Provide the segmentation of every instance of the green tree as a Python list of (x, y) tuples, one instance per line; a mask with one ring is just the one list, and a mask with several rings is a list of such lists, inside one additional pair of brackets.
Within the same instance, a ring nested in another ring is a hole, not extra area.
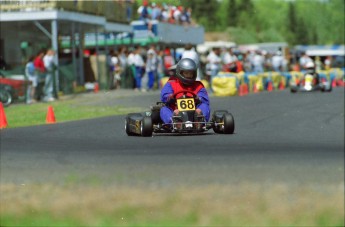
[(237, 24), (237, 15), (238, 17), (237, 13), (236, 0), (230, 0), (229, 4), (228, 2), (226, 9), (227, 7), (227, 25), (233, 27), (235, 27)]
[(287, 19), (287, 23), (288, 33), (289, 31), (287, 38), (288, 36), (288, 41), (291, 43), (295, 43), (295, 38), (294, 34), (296, 34), (297, 26), (297, 19), (295, 6), (294, 2), (290, 2), (289, 4), (288, 11)]
[(205, 26), (206, 30), (210, 31), (216, 29), (216, 26), (218, 23), (216, 15), (218, 8), (218, 4), (219, 4), (217, 0), (192, 0), (190, 4), (194, 6), (193, 11), (193, 17), (197, 19), (198, 22)]

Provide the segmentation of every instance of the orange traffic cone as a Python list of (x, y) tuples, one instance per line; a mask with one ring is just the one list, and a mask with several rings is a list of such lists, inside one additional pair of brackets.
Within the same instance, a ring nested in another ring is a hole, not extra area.
[(54, 113), (53, 108), (52, 106), (48, 106), (48, 110), (46, 118), (46, 123), (51, 124), (56, 123), (56, 121)]
[(336, 80), (334, 78), (332, 81), (332, 85), (331, 83), (332, 87), (336, 87), (337, 85)]
[(258, 93), (259, 91), (255, 82), (253, 86), (253, 91), (254, 93)]
[(273, 85), (271, 81), (269, 83), (268, 81), (267, 90), (268, 91), (270, 92), (273, 91)]
[(0, 129), (6, 128), (8, 124), (7, 123), (6, 117), (2, 102), (0, 102)]
[(240, 84), (239, 91), (239, 96), (243, 96), (248, 94), (248, 86), (246, 84), (242, 84), (241, 86)]
[(282, 81), (280, 81), (279, 86), (279, 90), (284, 90), (285, 88), (284, 82)]
[(94, 85), (94, 91), (96, 94), (99, 90), (99, 84), (96, 82)]
[(337, 85), (340, 86), (344, 87), (345, 85), (345, 80), (341, 79), (338, 79), (337, 81)]

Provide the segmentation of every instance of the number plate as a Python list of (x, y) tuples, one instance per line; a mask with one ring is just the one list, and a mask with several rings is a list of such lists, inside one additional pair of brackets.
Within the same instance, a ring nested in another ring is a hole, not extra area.
[(195, 110), (195, 105), (194, 98), (185, 98), (181, 99), (177, 99), (177, 106), (179, 111), (191, 111)]
[(307, 83), (311, 84), (313, 80), (313, 76), (309, 75), (306, 75), (305, 78), (305, 83)]

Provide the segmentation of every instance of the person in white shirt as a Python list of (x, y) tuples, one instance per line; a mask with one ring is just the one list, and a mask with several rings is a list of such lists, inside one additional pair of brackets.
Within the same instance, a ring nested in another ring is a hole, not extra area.
[(221, 59), (220, 54), (220, 49), (218, 48), (213, 48), (212, 52), (211, 50), (207, 57), (207, 63), (209, 64), (208, 66), (210, 70), (211, 74), (211, 79), (212, 79), (217, 75), (220, 70)]
[(145, 68), (145, 63), (141, 55), (141, 48), (142, 47), (138, 46), (135, 48), (134, 55), (134, 59), (133, 57), (135, 69), (135, 89), (136, 91), (141, 89), (141, 85), (142, 77), (144, 76)]
[(281, 51), (277, 51), (273, 57), (272, 58), (272, 66), (273, 70), (277, 72), (281, 72), (283, 68), (284, 59), (281, 53)]
[(264, 72), (264, 67), (263, 69), (264, 61), (264, 57), (262, 55), (260, 50), (257, 50), (255, 55), (254, 56), (252, 60), (252, 63), (254, 70), (255, 73), (260, 73)]
[(44, 65), (47, 71), (44, 88), (44, 101), (51, 102), (49, 101), (54, 101), (55, 99), (53, 96), (53, 90), (54, 82), (53, 84), (55, 70), (56, 66), (55, 67), (54, 59), (55, 51), (51, 49), (49, 49), (43, 58)]
[(222, 61), (224, 65), (225, 71), (230, 72), (237, 72), (237, 68), (236, 64), (237, 58), (235, 54), (233, 53), (233, 49), (231, 48), (229, 48), (228, 51), (225, 52), (223, 56)]
[(309, 62), (313, 62), (313, 60), (305, 53), (307, 52), (303, 52), (301, 58), (299, 60), (299, 65), (300, 63), (301, 70), (305, 71), (307, 69), (306, 67)]
[(154, 86), (155, 80), (156, 82), (157, 72), (157, 65), (158, 63), (157, 58), (157, 54), (154, 46), (150, 46), (152, 47), (147, 51), (146, 70), (146, 73), (148, 77), (147, 85), (147, 89), (150, 90), (152, 90)]

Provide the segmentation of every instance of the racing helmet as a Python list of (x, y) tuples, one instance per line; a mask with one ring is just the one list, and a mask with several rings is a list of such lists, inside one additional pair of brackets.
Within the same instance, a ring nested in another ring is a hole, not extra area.
[(311, 74), (315, 73), (315, 65), (312, 61), (308, 61), (310, 62), (307, 62), (305, 66), (307, 73), (310, 73)]
[[(197, 66), (195, 62), (192, 59), (188, 58), (182, 58), (178, 63), (176, 67), (176, 76), (180, 82), (181, 82), (185, 85), (189, 86), (193, 84), (195, 82), (197, 75)], [(187, 77), (184, 75), (184, 71), (187, 71), (192, 72), (192, 77)]]

